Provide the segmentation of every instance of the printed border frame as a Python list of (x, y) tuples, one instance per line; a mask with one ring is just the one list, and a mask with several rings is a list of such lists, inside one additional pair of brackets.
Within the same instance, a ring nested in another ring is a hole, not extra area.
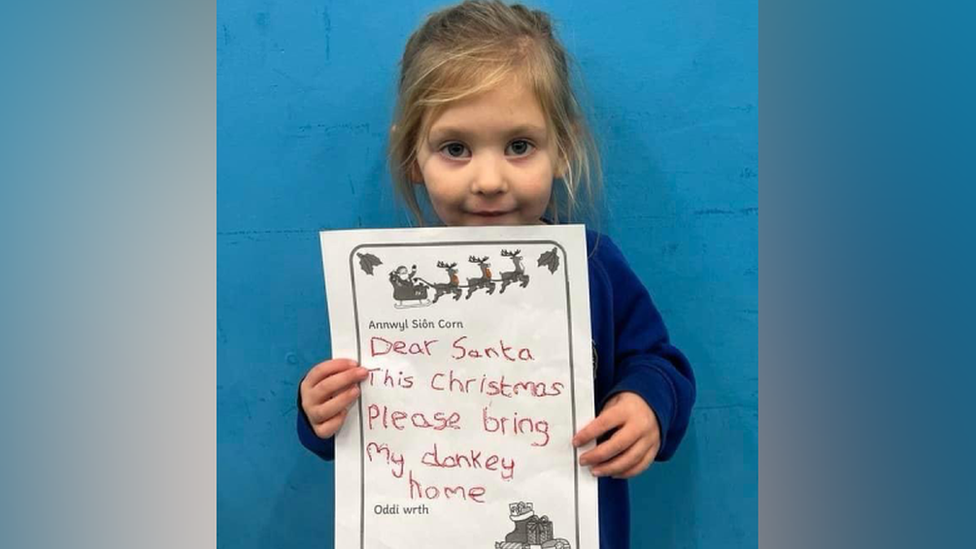
[[(354, 247), (349, 253), (349, 266), (356, 337), (357, 363), (362, 363), (362, 346), (356, 288), (355, 256), (357, 251), (364, 248), (433, 247), (475, 245), (499, 245), (550, 244), (555, 246), (562, 252), (563, 260), (567, 310), (567, 326), (569, 349), (569, 356), (572, 433), (578, 432), (577, 421), (572, 311), (573, 310), (570, 290), (568, 254), (562, 244), (553, 240), (488, 240), (484, 241), (452, 241), (360, 244)], [(365, 549), (365, 444), (362, 399), (357, 399), (357, 407), (359, 423), (360, 469), (360, 538), (359, 549)], [(578, 448), (573, 446), (574, 488), (575, 540), (575, 549), (580, 549), (579, 475)]]

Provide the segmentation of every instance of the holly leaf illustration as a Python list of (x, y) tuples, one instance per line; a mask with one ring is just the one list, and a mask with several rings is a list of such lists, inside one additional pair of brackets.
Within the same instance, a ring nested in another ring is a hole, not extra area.
[(357, 255), (360, 259), (360, 266), (364, 272), (370, 275), (374, 275), (374, 268), (383, 263), (380, 259), (374, 255), (367, 253), (357, 253)]
[(554, 273), (558, 269), (560, 261), (559, 260), (559, 256), (557, 252), (557, 248), (554, 248), (550, 251), (545, 252), (538, 258), (538, 266), (544, 266), (549, 269), (550, 273)]

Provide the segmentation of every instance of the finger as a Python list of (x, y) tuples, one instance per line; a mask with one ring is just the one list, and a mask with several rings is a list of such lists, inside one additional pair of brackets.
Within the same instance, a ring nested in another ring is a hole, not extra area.
[(311, 391), (311, 395), (315, 402), (320, 403), (347, 389), (351, 386), (355, 386), (369, 376), (369, 370), (359, 367), (355, 367), (335, 374), (318, 383)]
[(311, 389), (324, 379), (337, 373), (358, 366), (355, 361), (348, 359), (331, 359), (318, 364), (309, 371), (302, 383), (305, 384), (307, 389)]
[(346, 410), (342, 412), (329, 420), (314, 427), (313, 429), (317, 436), (324, 439), (333, 436), (340, 429), (344, 422), (347, 414)]
[(319, 423), (326, 421), (346, 410), (354, 403), (359, 396), (361, 391), (358, 386), (354, 385), (318, 406), (314, 407), (313, 412)]
[(594, 448), (582, 454), (579, 459), (580, 465), (599, 465), (611, 459), (625, 451), (636, 443), (640, 438), (636, 430), (624, 428), (619, 430), (607, 440), (599, 444)]
[(576, 434), (573, 439), (573, 445), (577, 447), (584, 445), (595, 439), (611, 429), (619, 426), (624, 423), (625, 416), (611, 408), (605, 410), (598, 416)]
[(629, 469), (614, 476), (614, 478), (624, 479), (636, 476), (648, 469), (656, 456), (658, 449), (656, 446), (652, 445), (638, 463)]
[(638, 441), (625, 449), (625, 450), (609, 460), (591, 468), (592, 475), (600, 477), (616, 475), (632, 468), (639, 464), (646, 453), (647, 447), (642, 441)]

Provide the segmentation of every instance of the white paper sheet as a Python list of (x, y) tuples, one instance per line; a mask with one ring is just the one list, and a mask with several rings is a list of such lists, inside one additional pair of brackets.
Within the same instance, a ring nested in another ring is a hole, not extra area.
[(571, 446), (572, 435), (593, 418), (593, 373), (585, 235), (583, 226), (541, 226), (339, 231), (322, 232), (321, 239), (334, 357), (353, 358), (372, 371), (336, 440), (335, 546), (340, 549), (523, 548), (597, 549), (598, 545), (597, 484), (588, 469), (577, 466), (579, 452)]

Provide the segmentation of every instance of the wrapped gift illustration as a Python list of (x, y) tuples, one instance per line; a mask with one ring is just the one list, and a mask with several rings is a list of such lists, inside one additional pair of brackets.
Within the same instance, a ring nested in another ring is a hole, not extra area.
[(553, 539), (553, 527), (552, 523), (546, 515), (540, 518), (536, 517), (529, 519), (527, 526), (527, 541), (531, 544), (540, 544)]

